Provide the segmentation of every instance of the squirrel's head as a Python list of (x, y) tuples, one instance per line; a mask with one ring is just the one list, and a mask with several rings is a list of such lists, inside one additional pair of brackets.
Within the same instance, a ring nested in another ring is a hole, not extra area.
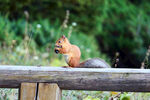
[(55, 44), (55, 53), (56, 53), (59, 54), (57, 53), (63, 54), (68, 53), (69, 48), (70, 44), (69, 40), (64, 36), (66, 35), (64, 35), (58, 39)]

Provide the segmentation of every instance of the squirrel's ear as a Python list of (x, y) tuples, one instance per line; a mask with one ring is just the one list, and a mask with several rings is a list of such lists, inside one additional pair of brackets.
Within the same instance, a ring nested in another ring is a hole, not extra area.
[(65, 35), (62, 35), (62, 38), (65, 39), (66, 38)]

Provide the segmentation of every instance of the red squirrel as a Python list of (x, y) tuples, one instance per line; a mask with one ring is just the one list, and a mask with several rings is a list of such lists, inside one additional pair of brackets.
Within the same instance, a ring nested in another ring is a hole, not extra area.
[(80, 64), (80, 59), (81, 53), (79, 47), (75, 45), (72, 45), (67, 38), (63, 35), (63, 36), (59, 38), (56, 42), (55, 47), (55, 53), (58, 54), (63, 54), (65, 58), (66, 63), (70, 66), (65, 66), (67, 67), (71, 67), (76, 68), (74, 67), (85, 68), (110, 68), (110, 66), (103, 60), (99, 58), (93, 58), (85, 61), (81, 63)]

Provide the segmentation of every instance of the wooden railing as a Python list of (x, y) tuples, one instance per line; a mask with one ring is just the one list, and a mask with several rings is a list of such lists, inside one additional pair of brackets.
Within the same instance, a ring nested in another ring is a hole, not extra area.
[(105, 68), (101, 69), (97, 68), (93, 69), (94, 68), (71, 68), (51, 67), (43, 67), (29, 66), (12, 66), (0, 65), (0, 88), (19, 88), (20, 90), (20, 100), (60, 100), (61, 98), (61, 91), (62, 89), (69, 90), (89, 90), (110, 91), (120, 91), (141, 92), (150, 92), (150, 70), (148, 69), (125, 69)]

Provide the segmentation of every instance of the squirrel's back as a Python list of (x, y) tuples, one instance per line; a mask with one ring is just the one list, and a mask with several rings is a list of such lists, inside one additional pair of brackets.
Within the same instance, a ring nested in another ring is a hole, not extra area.
[(71, 45), (70, 50), (71, 50), (70, 53), (73, 57), (79, 57), (80, 59), (81, 53), (81, 52), (78, 46), (74, 45)]

